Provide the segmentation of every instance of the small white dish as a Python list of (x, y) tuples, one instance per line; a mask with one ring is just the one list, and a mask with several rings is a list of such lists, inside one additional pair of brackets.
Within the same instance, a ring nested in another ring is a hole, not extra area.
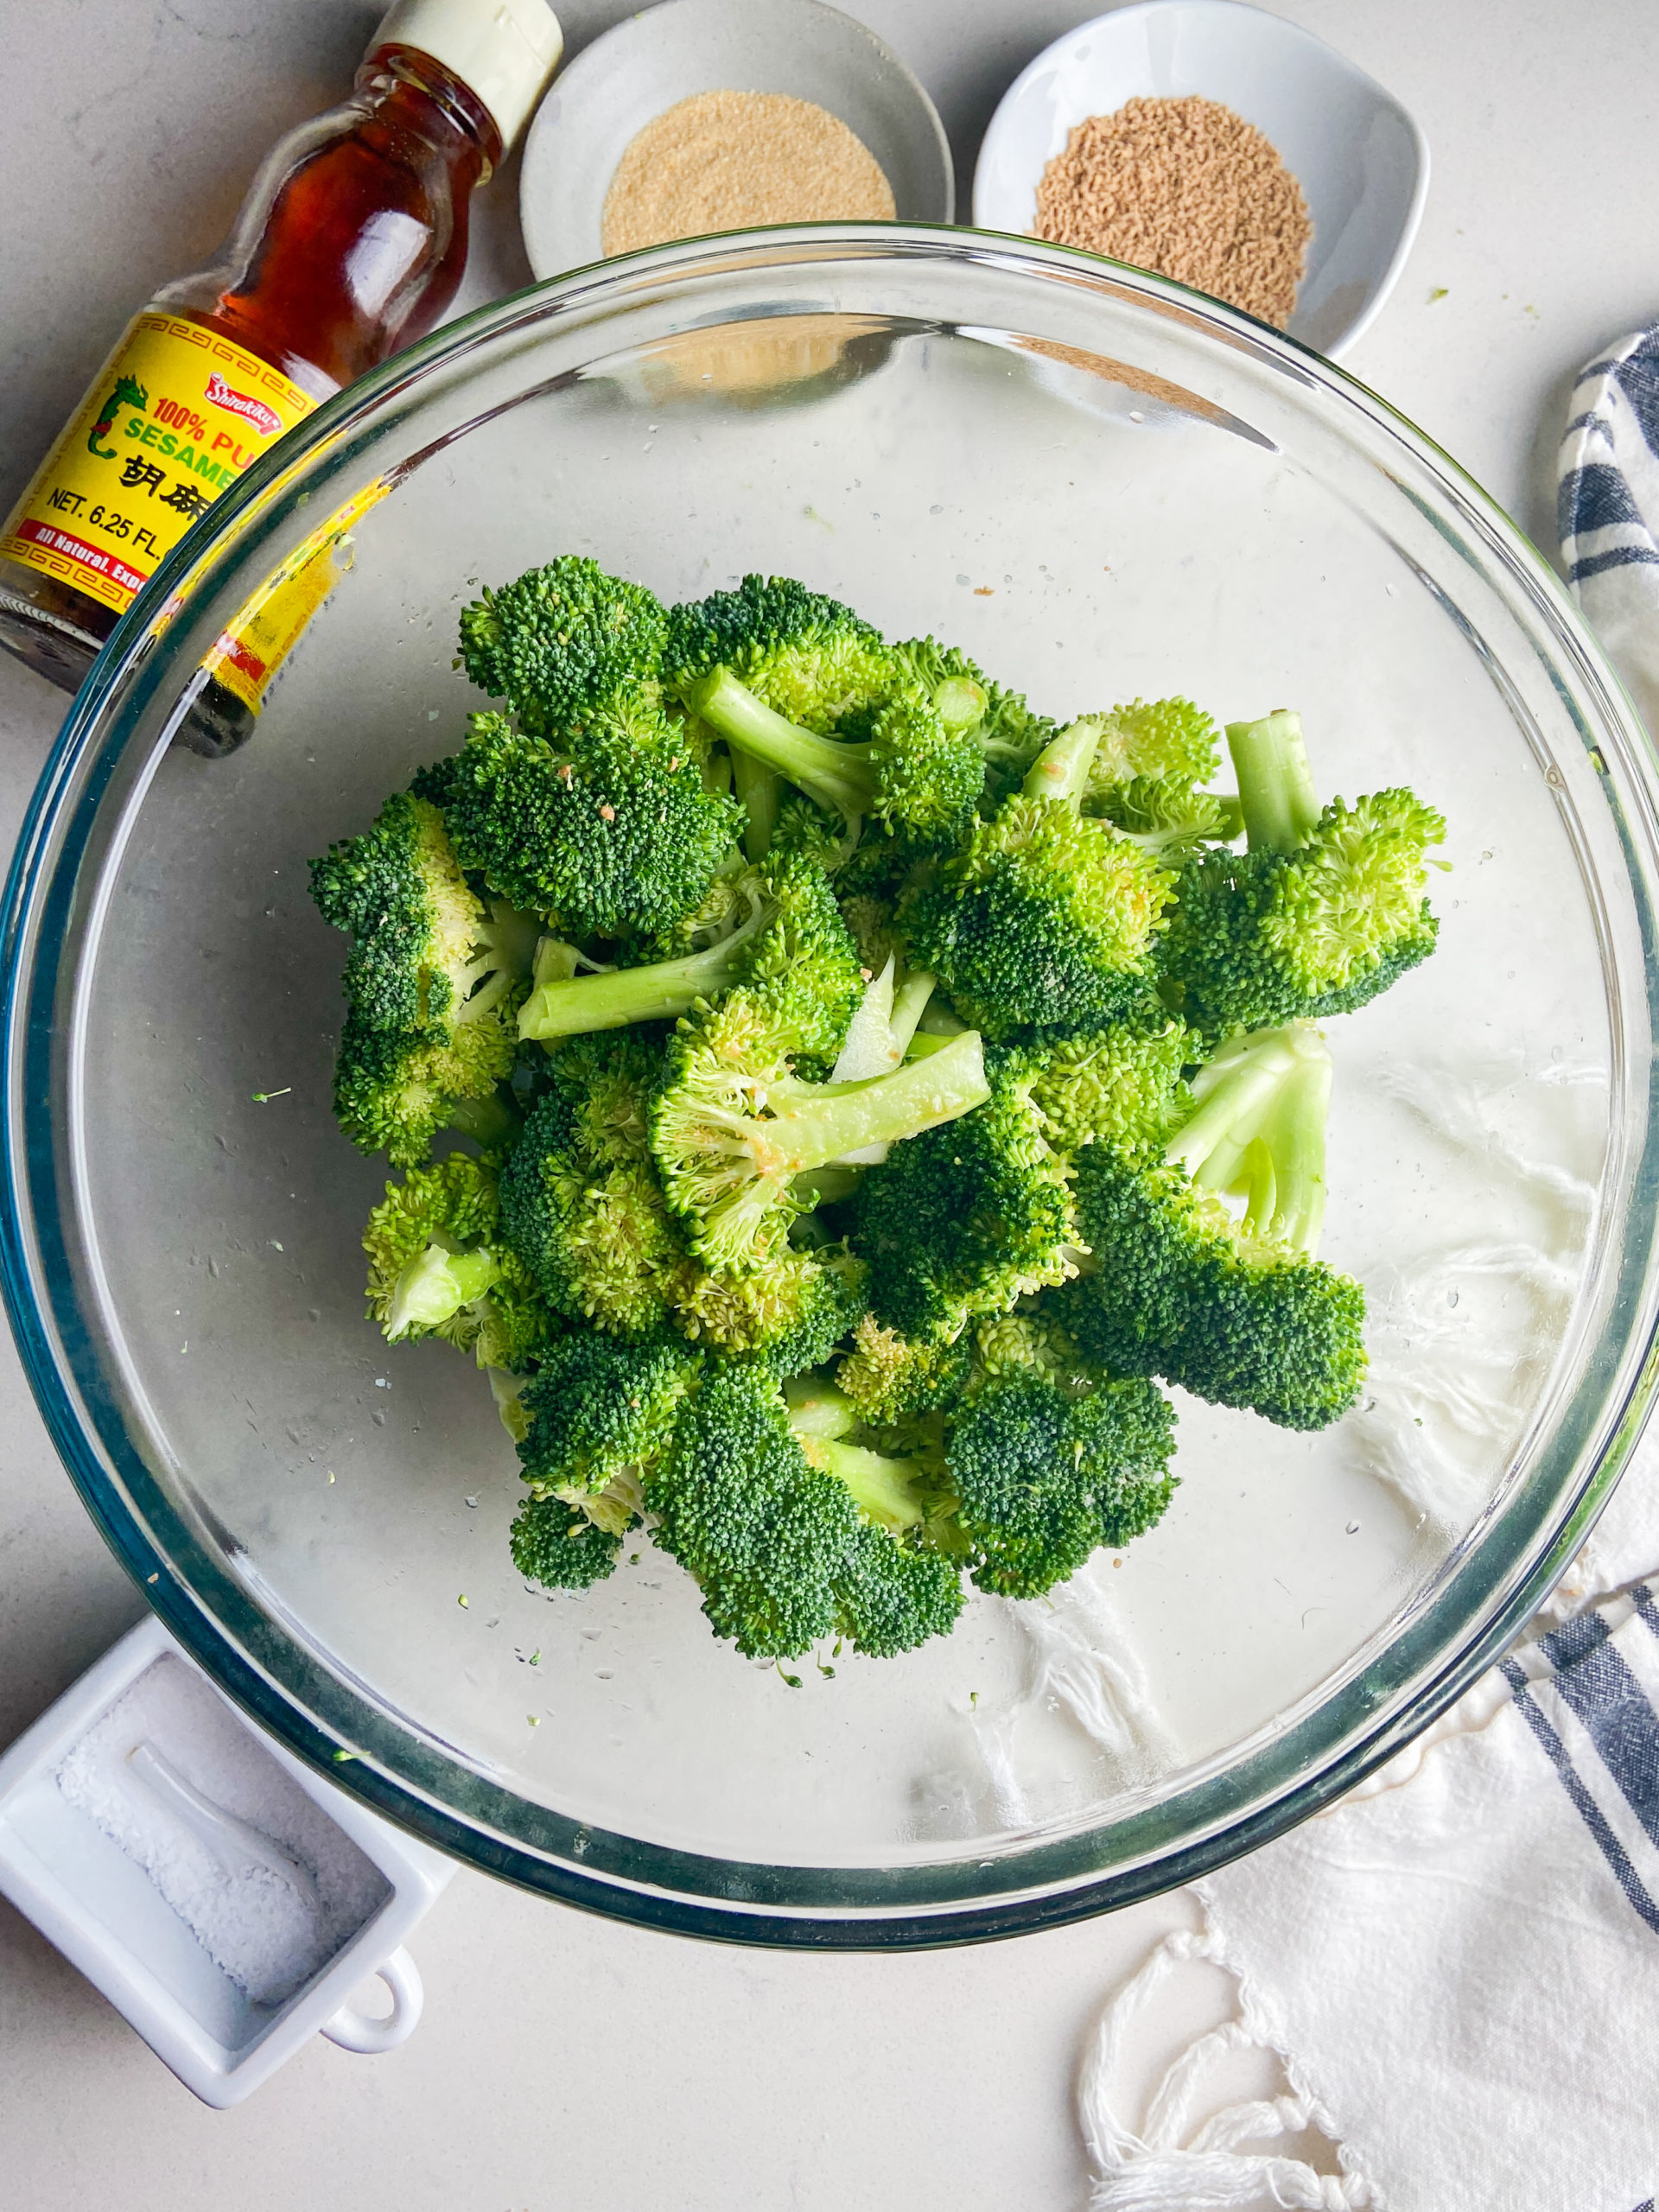
[(1199, 96), (1227, 105), (1265, 134), (1300, 184), (1315, 227), (1289, 335), (1332, 359), (1347, 351), (1371, 323), (1399, 276), (1421, 219), (1430, 168), (1424, 134), (1400, 102), (1345, 58), (1302, 29), (1236, 0), (1141, 0), (1075, 28), (1038, 55), (1003, 96), (985, 136), (974, 178), (973, 222), (982, 228), (1028, 235), (1034, 220), (1037, 188), (1048, 161), (1064, 150), (1071, 129), (1090, 116), (1112, 113), (1131, 98)]
[[(0, 1757), (0, 1891), (110, 2000), (181, 2081), (207, 2105), (222, 2109), (238, 2104), (317, 2032), (350, 2051), (370, 2055), (396, 2048), (416, 2026), (423, 2003), (420, 1977), (402, 1943), (452, 1878), (452, 1862), (380, 1820), (350, 1796), (321, 1779), (223, 1700), (156, 1617), (140, 1622)], [(384, 1899), (318, 1972), (277, 2005), (257, 2005), (222, 1970), (137, 1861), (60, 1789), (57, 1771), (67, 1756), (148, 1671), (165, 1658), (185, 1666), (379, 1872)], [(391, 1992), (391, 2009), (384, 2017), (362, 2014), (348, 2001), (357, 1986), (377, 1975)]]
[(528, 259), (539, 279), (601, 260), (603, 203), (622, 153), (640, 129), (681, 100), (704, 92), (731, 90), (785, 94), (813, 102), (838, 118), (860, 138), (887, 175), (900, 222), (949, 223), (955, 209), (954, 174), (947, 139), (932, 101), (898, 56), (861, 23), (817, 0), (668, 0), (618, 24), (586, 48), (554, 83), (538, 111), (525, 144), (520, 184), (521, 221)]

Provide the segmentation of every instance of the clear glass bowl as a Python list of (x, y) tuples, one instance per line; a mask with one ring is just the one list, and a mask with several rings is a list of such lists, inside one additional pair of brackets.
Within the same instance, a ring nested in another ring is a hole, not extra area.
[[(821, 1946), (939, 1943), (1065, 1921), (1189, 1877), (1313, 1811), (1416, 1732), (1515, 1631), (1588, 1528), (1640, 1423), (1656, 1306), (1649, 938), (1656, 880), (1655, 774), (1633, 715), (1542, 561), (1446, 457), (1363, 390), (1291, 343), (1175, 286), (1065, 251), (973, 233), (837, 226), (661, 250), (531, 291), (444, 331), (329, 404), (221, 502), (110, 641), (46, 774), (11, 880), (7, 918), (5, 1288), (41, 1403), (89, 1509), (168, 1624), (251, 1713), (374, 1805), (474, 1864), (589, 1908), (708, 1936)], [(387, 1350), (362, 1313), (359, 1227), (385, 1173), (339, 1136), (327, 1109), (341, 946), (309, 907), (303, 864), (458, 739), (473, 696), (451, 664), (457, 611), (479, 586), (569, 549), (683, 597), (756, 569), (802, 575), (900, 634), (931, 630), (1058, 713), (1179, 690), (1227, 718), (1299, 706), (1328, 791), (1411, 782), (1449, 817), (1440, 953), (1375, 1007), (1329, 1029), (1338, 1069), (1326, 1253), (1370, 1289), (1375, 1387), (1364, 1409), (1317, 1438), (1183, 1402), (1178, 1498), (1160, 1529), (1036, 1606), (976, 1599), (952, 1637), (899, 1662), (801, 1664), (799, 1688), (714, 1643), (689, 1581), (651, 1548), (584, 1599), (527, 1591), (505, 1551), (517, 1471), (482, 1377), (444, 1345)], [(378, 477), (395, 486), (357, 525), (354, 562), (280, 677), (252, 743), (219, 761), (171, 747), (204, 652), (257, 582), (321, 519)]]

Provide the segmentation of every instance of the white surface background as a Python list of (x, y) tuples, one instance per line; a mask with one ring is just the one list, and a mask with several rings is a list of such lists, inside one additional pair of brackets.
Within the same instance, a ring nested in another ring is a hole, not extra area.
[[(1080, 2040), (1103, 1996), (1189, 1908), (1180, 1897), (1016, 1944), (887, 1959), (749, 1953), (645, 1934), (568, 1911), (463, 1873), (413, 1942), (428, 1986), (428, 2017), (401, 2054), (358, 2060), (317, 2042), (240, 2112), (213, 2115), (195, 2104), (73, 1970), (0, 1902), (0, 2206), (162, 2212), (1064, 2212), (1087, 2193), (1070, 2101)], [(1398, 94), (1425, 126), (1434, 164), (1427, 219), (1398, 292), (1346, 365), (1442, 442), (1553, 552), (1553, 458), (1571, 378), (1603, 342), (1659, 311), (1652, 215), (1659, 203), (1659, 10), (1638, 0), (1289, 0), (1277, 10), (1330, 40)], [(342, 94), (378, 10), (338, 0), (0, 0), (7, 127), (0, 137), (0, 510), (10, 505), (125, 319), (155, 284), (208, 257), (262, 154), (284, 128)], [(56, 1464), (9, 1347), (0, 1343), (0, 1745), (41, 1712), (141, 1611)], [(1001, 89), (1045, 42), (1089, 12), (1077, 0), (857, 0), (855, 10), (917, 69), (944, 113), (967, 207), (974, 147)], [(10, 659), (0, 660), (0, 848), (9, 843), (66, 702)], [(530, 280), (518, 239), (514, 164), (482, 196), (463, 308)], [(616, 0), (565, 0), (570, 53), (628, 10)]]

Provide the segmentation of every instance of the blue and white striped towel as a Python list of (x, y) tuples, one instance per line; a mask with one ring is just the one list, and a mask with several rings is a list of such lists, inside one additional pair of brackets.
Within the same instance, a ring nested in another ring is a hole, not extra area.
[[(1202, 1927), (1161, 1944), (1107, 2007), (1081, 2078), (1080, 2117), (1096, 2177), (1091, 2212), (1655, 2212), (1659, 2200), (1659, 1439), (1640, 1450), (1553, 1611), (1560, 1624), (1522, 1644), (1392, 1766), (1317, 1819), (1197, 1886)], [(1611, 346), (1579, 377), (1560, 460), (1560, 533), (1570, 585), (1655, 736), (1659, 739), (1659, 325)], [(1165, 1986), (1197, 1959), (1224, 1967), (1234, 1978), (1234, 2016), (1181, 2052), (1148, 2096), (1128, 2089)], [(1224, 2070), (1245, 2048), (1277, 2057), (1283, 2094), (1230, 2102)]]
[(1592, 626), (1618, 668), (1650, 731), (1659, 732), (1659, 326), (1618, 340), (1582, 372), (1573, 387), (1571, 416), (1560, 452), (1558, 528), (1569, 582)]

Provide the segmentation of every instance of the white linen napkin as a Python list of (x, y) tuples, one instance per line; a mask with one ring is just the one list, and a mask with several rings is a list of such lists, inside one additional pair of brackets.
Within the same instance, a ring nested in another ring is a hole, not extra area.
[[(1260, 2212), (1287, 2206), (1374, 2212), (1654, 2212), (1659, 2196), (1659, 1440), (1649, 1439), (1543, 1623), (1396, 1762), (1319, 1817), (1196, 1885), (1201, 1931), (1169, 1937), (1108, 2005), (1082, 2072), (1079, 2115), (1095, 2177), (1090, 2212)], [(1560, 464), (1560, 528), (1569, 582), (1650, 727), (1659, 732), (1659, 327), (1620, 340), (1578, 378)], [(1131, 2113), (1127, 2063), (1160, 1989), (1198, 1959), (1224, 1967), (1236, 1984), (1235, 2018), (1191, 2044)], [(1276, 2055), (1286, 2088), (1280, 2096), (1227, 2104), (1222, 2087), (1226, 2056), (1245, 2046)]]
[[(1325, 1815), (1198, 1885), (1205, 1930), (1168, 1938), (1106, 2009), (1081, 2082), (1082, 2126), (1096, 2177), (1091, 2212), (1266, 2212), (1285, 2206), (1410, 2212), (1651, 2212), (1659, 2186), (1659, 1583), (1644, 1581), (1521, 1647), (1471, 1692), (1427, 1750), (1419, 1747)], [(1125, 2117), (1121, 2082), (1137, 2023), (1165, 1980), (1194, 1957), (1223, 1965), (1238, 1986), (1236, 2020), (1187, 2048), (1140, 2115)], [(1280, 2055), (1290, 2094), (1217, 2109), (1205, 2094), (1219, 2059), (1243, 2043)], [(1334, 2174), (1270, 2147), (1311, 2129), (1334, 2145)]]

